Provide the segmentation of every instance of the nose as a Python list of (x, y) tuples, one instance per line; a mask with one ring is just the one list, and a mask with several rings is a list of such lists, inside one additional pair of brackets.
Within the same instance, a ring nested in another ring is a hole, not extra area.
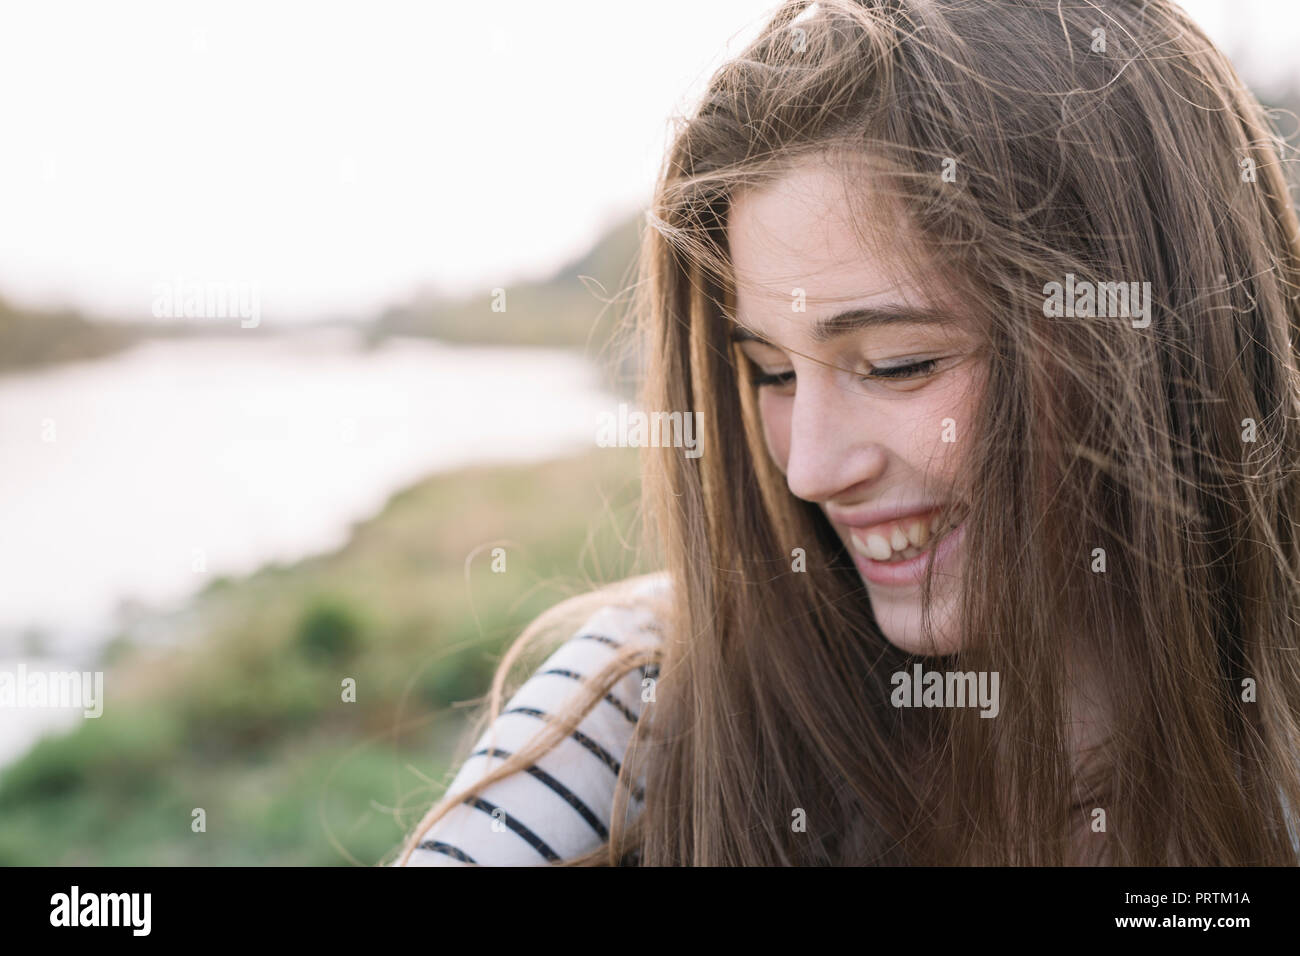
[(883, 474), (887, 463), (887, 452), (875, 433), (879, 426), (865, 400), (827, 374), (801, 374), (791, 410), (788, 450), (785, 472), (788, 486), (792, 494), (807, 501), (819, 503), (832, 499), (857, 486), (873, 482)]

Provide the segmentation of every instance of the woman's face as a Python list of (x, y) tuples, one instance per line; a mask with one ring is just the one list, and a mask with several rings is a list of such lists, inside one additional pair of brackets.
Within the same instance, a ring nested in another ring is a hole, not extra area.
[[(898, 647), (919, 654), (951, 653), (959, 644), (955, 605), (963, 562), (963, 523), (951, 530), (931, 526), (931, 513), (951, 499), (985, 369), (974, 337), (939, 269), (921, 288), (898, 278), (890, 263), (865, 251), (844, 216), (844, 187), (838, 173), (819, 162), (806, 161), (778, 180), (759, 189), (743, 191), (732, 204), (728, 233), (736, 284), (736, 336), (759, 382), (759, 404), (768, 448), (795, 496), (818, 504), (856, 562), (882, 633)], [(932, 597), (933, 642), (926, 641), (921, 629), (921, 579), (927, 561), (936, 560)]]

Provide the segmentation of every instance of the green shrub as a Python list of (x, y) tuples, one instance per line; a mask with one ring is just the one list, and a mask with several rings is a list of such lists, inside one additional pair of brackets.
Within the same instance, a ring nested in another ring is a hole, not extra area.
[(296, 644), (308, 658), (334, 663), (348, 660), (359, 651), (363, 643), (363, 626), (360, 615), (345, 601), (336, 597), (330, 596), (317, 599), (303, 614), (297, 630)]

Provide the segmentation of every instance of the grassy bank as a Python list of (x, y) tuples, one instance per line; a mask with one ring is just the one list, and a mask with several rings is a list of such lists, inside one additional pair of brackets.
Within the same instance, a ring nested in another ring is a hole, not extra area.
[[(380, 515), (358, 527), (341, 550), (287, 567), (269, 567), (243, 580), (217, 580), (192, 604), (185, 621), (199, 632), (166, 649), (125, 632), (113, 643), (105, 677), (105, 715), (40, 744), (0, 776), (0, 864), (296, 864), (323, 865), (373, 864), (384, 859), (447, 782), (453, 748), (463, 731), (467, 709), (453, 705), (482, 695), (501, 651), (531, 618), (593, 579), (608, 580), (641, 570), (627, 542), (636, 536), (636, 450), (600, 449), (580, 457), (540, 465), (478, 468), (430, 478), (394, 497)], [(492, 571), (493, 547), (505, 548), (506, 572)], [(343, 678), (356, 681), (356, 703), (341, 700)], [(192, 832), (192, 813), (198, 807), (206, 814), (206, 832)]]

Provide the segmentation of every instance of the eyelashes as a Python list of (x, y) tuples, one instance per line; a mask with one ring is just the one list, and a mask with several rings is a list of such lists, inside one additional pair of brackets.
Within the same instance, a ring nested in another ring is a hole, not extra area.
[(787, 384), (794, 379), (794, 372), (792, 371), (774, 374), (765, 373), (755, 370), (753, 374), (754, 383), (759, 387), (774, 386), (778, 386)]
[(874, 368), (870, 374), (863, 378), (903, 379), (923, 377), (933, 372), (938, 363), (938, 359), (929, 359), (900, 366), (882, 367)]
[[(859, 377), (864, 381), (873, 380), (902, 381), (926, 377), (934, 372), (938, 365), (939, 359), (928, 359), (923, 361), (909, 363), (904, 365), (873, 368), (871, 372)], [(751, 361), (754, 382), (758, 387), (783, 386), (794, 381), (795, 374), (793, 370), (779, 373), (764, 373)]]

